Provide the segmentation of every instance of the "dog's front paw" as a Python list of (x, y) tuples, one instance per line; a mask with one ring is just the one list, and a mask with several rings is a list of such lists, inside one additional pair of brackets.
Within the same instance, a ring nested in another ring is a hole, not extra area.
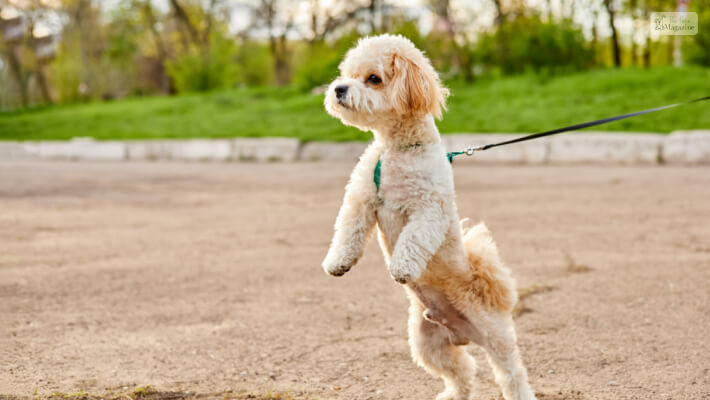
[(347, 265), (343, 265), (336, 264), (332, 265), (323, 265), (324, 270), (330, 275), (335, 276), (337, 277), (342, 276), (347, 272), (349, 271), (352, 266)]
[(390, 265), (389, 269), (391, 275), (395, 281), (401, 284), (405, 284), (417, 279), (418, 279), (421, 273), (412, 263), (402, 262), (397, 261), (393, 260)]
[(334, 255), (328, 254), (322, 264), (324, 271), (330, 275), (338, 277), (338, 276), (342, 276), (351, 269), (356, 262), (358, 258), (348, 257), (339, 257)]

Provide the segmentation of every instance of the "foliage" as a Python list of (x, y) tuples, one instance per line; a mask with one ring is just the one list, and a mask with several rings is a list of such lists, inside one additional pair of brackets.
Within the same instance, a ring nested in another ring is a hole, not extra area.
[(197, 47), (193, 46), (184, 54), (175, 60), (168, 61), (166, 66), (168, 74), (172, 78), (179, 93), (199, 92), (233, 87), (237, 81), (238, 75), (237, 67), (235, 63), (236, 47), (233, 41), (218, 33), (213, 33), (210, 37), (209, 46)]
[(71, 40), (64, 40), (59, 47), (56, 58), (51, 66), (50, 73), (50, 78), (52, 81), (60, 102), (67, 103), (75, 102), (80, 99), (79, 88), (81, 81), (81, 76), (82, 66), (80, 57), (78, 55), (78, 38)]
[[(0, 140), (68, 139), (78, 136), (90, 136), (99, 139), (145, 139), (162, 138), (287, 136), (307, 140), (370, 140), (372, 134), (348, 127), (327, 115), (323, 108), (323, 97), (307, 94), (292, 88), (260, 87), (172, 97), (137, 98), (105, 103), (93, 103), (0, 113)], [(490, 78), (480, 79), (473, 85), (453, 84), (448, 112), (438, 124), (442, 132), (534, 132), (675, 102), (706, 95), (710, 74), (710, 69), (697, 67), (674, 68), (666, 67), (650, 69), (601, 69), (543, 80), (530, 74), (494, 79)], [(594, 130), (657, 132), (668, 132), (680, 129), (710, 129), (710, 114), (706, 102), (595, 127)]]
[(691, 49), (690, 61), (699, 65), (710, 66), (710, 4), (705, 4), (703, 5), (698, 5), (698, 23), (699, 27), (698, 34), (693, 37), (694, 41), (694, 45)]
[(273, 63), (273, 58), (270, 53), (267, 45), (255, 41), (247, 40), (242, 42), (238, 49), (235, 59), (235, 63), (239, 66), (239, 83), (252, 86), (272, 85), (274, 81), (274, 72), (271, 66)]
[[(302, 92), (330, 82), (337, 74), (337, 66), (347, 50), (363, 35), (387, 31), (404, 35), (427, 54), (444, 79), (469, 82), (494, 76), (533, 73), (547, 77), (611, 64), (612, 42), (607, 33), (605, 8), (600, 0), (562, 0), (561, 7), (568, 12), (540, 17), (543, 7), (519, 1), (504, 2), (501, 16), (482, 14), (470, 2), (428, 1), (427, 15), (434, 24), (429, 32), (420, 31), (420, 18), (411, 12), (415, 7), (391, 0), (310, 1), (306, 0), (232, 1), (172, 0), (160, 6), (155, 0), (61, 0), (13, 2), (13, 11), (37, 26), (53, 28), (57, 44), (55, 57), (45, 69), (37, 59), (28, 23), (23, 37), (11, 52), (0, 37), (0, 82), (7, 93), (0, 93), (0, 110), (51, 102), (49, 92), (59, 104), (159, 94), (168, 95), (243, 87), (291, 83)], [(616, 1), (616, 21), (632, 21), (638, 41), (632, 46), (628, 30), (620, 30), (621, 59), (624, 65), (641, 65), (644, 59), (631, 54), (645, 54), (651, 66), (672, 64), (674, 38), (666, 36), (645, 42), (641, 31), (650, 11), (671, 11), (675, 9), (675, 0), (624, 1)], [(692, 1), (691, 10), (699, 13), (699, 35), (683, 38), (684, 54), (689, 62), (710, 67), (710, 2)], [(573, 20), (580, 20), (580, 15), (594, 15), (594, 28), (600, 37), (585, 36)], [(21, 65), (19, 74), (8, 72), (8, 55), (16, 53)], [(241, 28), (236, 19), (249, 19)], [(0, 12), (9, 5), (0, 1)]]
[(581, 70), (592, 66), (594, 55), (586, 42), (581, 30), (574, 27), (570, 21), (552, 22), (544, 22), (537, 16), (525, 17), (521, 16), (503, 24), (498, 30), (491, 34), (484, 35), (480, 41), (478, 49), (479, 56), (488, 68), (499, 68), (505, 74), (532, 72), (540, 72), (557, 73)]
[(360, 36), (357, 32), (353, 31), (339, 37), (337, 41), (330, 43), (323, 41), (319, 41), (304, 45), (298, 53), (294, 62), (296, 66), (293, 83), (301, 90), (308, 90), (329, 83), (339, 75), (338, 66), (347, 51), (356, 43)]

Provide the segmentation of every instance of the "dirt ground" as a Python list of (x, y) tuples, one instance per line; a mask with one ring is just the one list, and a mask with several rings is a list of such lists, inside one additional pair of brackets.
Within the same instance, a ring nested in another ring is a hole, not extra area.
[[(389, 277), (375, 240), (369, 246), (365, 258), (344, 278), (329, 278), (320, 268), (351, 165), (319, 163), (287, 164), (71, 163), (0, 161), (0, 395), (26, 395), (84, 390), (90, 392), (137, 385), (196, 393), (291, 391), (320, 399), (432, 399), (443, 386), (411, 362), (406, 337), (407, 302), (401, 288)], [(540, 399), (710, 399), (710, 168), (661, 167), (521, 166), (491, 167), (455, 164), (460, 216), (487, 221), (523, 295), (516, 321), (522, 354)], [(473, 350), (479, 361), (478, 383), (482, 400), (501, 397), (481, 351)]]

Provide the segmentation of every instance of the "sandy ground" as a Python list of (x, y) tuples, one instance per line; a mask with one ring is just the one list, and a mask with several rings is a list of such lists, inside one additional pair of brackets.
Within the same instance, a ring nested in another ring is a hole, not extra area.
[[(151, 385), (158, 388), (206, 393), (233, 391), (301, 391), (320, 399), (432, 399), (443, 386), (411, 363), (406, 337), (407, 302), (401, 288), (390, 279), (374, 240), (361, 263), (343, 278), (330, 278), (320, 270), (351, 164), (139, 164), (63, 163), (6, 161), (0, 163), (0, 394), (17, 395), (84, 390), (94, 392), (125, 385)], [(710, 168), (657, 167), (485, 167), (457, 163), (455, 169), (460, 215), (487, 222), (524, 295), (517, 321), (519, 343), (534, 386), (541, 399), (710, 399)], [(500, 397), (482, 353), (473, 349), (479, 360), (478, 381), (482, 400)]]

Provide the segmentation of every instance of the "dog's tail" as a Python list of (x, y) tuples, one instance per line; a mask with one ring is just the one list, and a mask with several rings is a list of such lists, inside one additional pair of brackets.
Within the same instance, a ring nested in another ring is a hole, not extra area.
[(493, 240), (490, 232), (484, 223), (480, 223), (470, 228), (463, 228), (464, 219), (462, 225), (463, 242), (469, 264), (473, 272), (472, 287), (476, 295), (484, 306), (503, 312), (511, 312), (518, 299), (515, 282), (511, 275), (510, 271), (503, 263), (498, 253), (497, 247)]

